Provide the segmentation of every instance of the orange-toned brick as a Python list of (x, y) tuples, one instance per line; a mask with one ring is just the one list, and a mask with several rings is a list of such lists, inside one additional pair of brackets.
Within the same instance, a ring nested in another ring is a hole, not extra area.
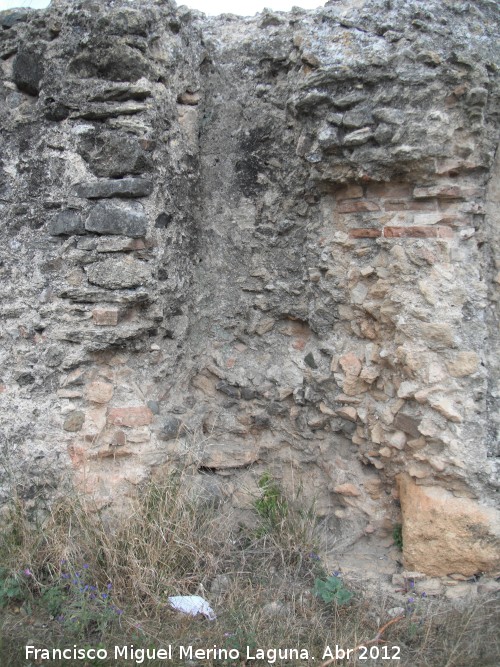
[(413, 226), (405, 227), (388, 226), (384, 228), (384, 237), (389, 238), (453, 238), (453, 231), (448, 227)]
[(409, 183), (399, 182), (391, 182), (387, 183), (379, 182), (377, 183), (372, 183), (367, 186), (366, 196), (369, 198), (400, 198), (409, 197), (411, 193), (411, 187)]
[(435, 211), (437, 208), (437, 202), (434, 200), (422, 200), (420, 201), (409, 201), (407, 205), (407, 210), (420, 211)]
[(370, 212), (379, 211), (380, 207), (377, 203), (373, 201), (361, 200), (347, 200), (340, 203), (337, 208), (337, 212), (342, 213)]
[(438, 238), (446, 238), (450, 239), (454, 237), (454, 231), (449, 227), (437, 227), (436, 229), (438, 233)]
[(135, 427), (149, 425), (153, 419), (153, 413), (147, 406), (135, 406), (133, 407), (113, 408), (109, 410), (107, 419), (108, 423), (118, 426)]
[(416, 199), (428, 198), (459, 199), (465, 199), (482, 195), (484, 189), (472, 186), (466, 186), (462, 187), (457, 185), (435, 185), (437, 186), (421, 187), (416, 187), (413, 191), (413, 197)]
[(383, 232), (379, 229), (369, 228), (357, 228), (349, 230), (349, 236), (352, 238), (376, 238), (381, 236)]
[(335, 194), (337, 201), (349, 199), (354, 199), (363, 197), (363, 188), (360, 186), (355, 184), (351, 184), (343, 187), (336, 191)]
[(400, 211), (404, 210), (417, 211), (437, 211), (437, 204), (435, 200), (421, 200), (417, 201), (400, 199), (388, 199), (384, 201), (384, 207), (386, 211)]

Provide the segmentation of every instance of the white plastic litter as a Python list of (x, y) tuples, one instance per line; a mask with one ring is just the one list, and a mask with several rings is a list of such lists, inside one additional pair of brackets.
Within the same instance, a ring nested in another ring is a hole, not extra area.
[(216, 615), (205, 599), (200, 596), (193, 595), (191, 596), (177, 596), (169, 597), (168, 600), (172, 608), (183, 613), (194, 616), (201, 614), (210, 620), (216, 620)]

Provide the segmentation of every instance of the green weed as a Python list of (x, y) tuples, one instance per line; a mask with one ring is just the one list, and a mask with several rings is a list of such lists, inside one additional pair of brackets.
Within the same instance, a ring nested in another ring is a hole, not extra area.
[(394, 543), (402, 552), (403, 549), (403, 542), (402, 525), (400, 524), (396, 524), (393, 528), (392, 535)]
[(341, 578), (335, 575), (331, 575), (326, 580), (316, 579), (313, 591), (316, 596), (319, 597), (327, 604), (335, 603), (340, 606), (348, 603), (353, 598), (353, 593), (346, 588)]

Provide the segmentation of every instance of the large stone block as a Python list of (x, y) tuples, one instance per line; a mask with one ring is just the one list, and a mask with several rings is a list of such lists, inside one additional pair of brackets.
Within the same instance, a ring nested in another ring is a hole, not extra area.
[(125, 178), (121, 179), (115, 179), (103, 180), (85, 183), (80, 183), (75, 186), (75, 192), (77, 196), (90, 199), (97, 199), (114, 197), (133, 198), (145, 197), (151, 194), (153, 187), (152, 183), (149, 179), (133, 178)]
[(210, 442), (205, 445), (201, 461), (201, 465), (206, 468), (217, 469), (237, 468), (246, 466), (256, 462), (258, 458), (258, 449), (249, 443), (245, 448), (240, 444), (233, 444), (217, 442)]
[(44, 73), (43, 62), (41, 54), (34, 51), (26, 50), (20, 50), (15, 58), (13, 66), (13, 76), (16, 86), (22, 91), (31, 95), (37, 96), (40, 89), (40, 83)]
[(0, 12), (0, 22), (3, 28), (8, 29), (15, 25), (17, 23), (26, 22), (28, 17), (29, 10), (23, 9), (13, 9)]
[(90, 265), (87, 269), (87, 277), (90, 283), (97, 285), (106, 289), (117, 289), (137, 287), (147, 282), (151, 276), (149, 266), (143, 262), (129, 258), (112, 258)]
[(80, 151), (83, 158), (87, 161), (92, 172), (97, 176), (112, 178), (118, 178), (128, 175), (140, 175), (149, 169), (151, 165), (149, 157), (141, 146), (138, 139), (116, 132), (101, 132), (95, 135), (90, 135), (81, 142)]
[(150, 69), (149, 63), (139, 51), (122, 42), (110, 40), (108, 44), (101, 43), (78, 54), (70, 64), (70, 72), (84, 78), (100, 78), (113, 81), (135, 81), (141, 77), (147, 75)]
[(80, 211), (70, 209), (59, 212), (49, 224), (48, 230), (50, 235), (57, 236), (65, 236), (83, 234), (85, 233), (85, 224)]
[(437, 486), (418, 486), (408, 474), (399, 474), (398, 479), (403, 522), (403, 551), (405, 567), (432, 576), (442, 576), (455, 573), (470, 576), (479, 573), (494, 572), (500, 570), (500, 511), (481, 505), (475, 500), (457, 497), (445, 489)]
[(139, 209), (130, 207), (123, 204), (112, 202), (99, 202), (92, 210), (85, 223), (85, 227), (88, 231), (103, 234), (121, 235), (136, 238), (144, 236), (147, 230), (147, 222), (146, 217), (143, 211)]

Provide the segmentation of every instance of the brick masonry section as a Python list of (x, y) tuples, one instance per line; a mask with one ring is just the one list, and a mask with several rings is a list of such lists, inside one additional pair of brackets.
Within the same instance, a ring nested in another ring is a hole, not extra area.
[[(455, 185), (448, 183), (440, 183), (426, 187), (420, 186), (413, 187), (410, 183), (400, 182), (388, 183), (374, 182), (364, 185), (352, 184), (341, 187), (334, 194), (336, 204), (335, 213), (346, 217), (355, 216), (354, 220), (362, 218), (372, 218), (385, 225), (390, 222), (384, 214), (390, 213), (395, 214), (402, 212), (423, 212), (435, 213), (446, 211), (457, 218), (463, 217), (463, 200), (483, 198), (484, 189), (480, 187)], [(461, 224), (459, 219), (451, 224)], [(354, 234), (355, 239), (364, 237)], [(448, 238), (447, 234), (440, 235), (435, 235)], [(399, 224), (403, 220), (393, 220)], [(433, 237), (432, 233), (425, 237)], [(443, 219), (444, 224), (450, 224)]]
[(365, 228), (356, 228), (349, 231), (350, 238), (358, 239), (365, 238), (377, 238), (383, 236), (386, 238), (444, 238), (448, 239), (453, 238), (454, 234), (453, 230), (448, 227), (412, 226), (405, 227), (387, 226), (383, 229)]

